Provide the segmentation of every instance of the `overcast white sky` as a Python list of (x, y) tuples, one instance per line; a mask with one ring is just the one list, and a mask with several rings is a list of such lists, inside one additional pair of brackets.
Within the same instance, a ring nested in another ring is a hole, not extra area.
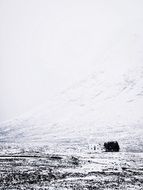
[(137, 19), (142, 19), (143, 17), (142, 0), (0, 0), (0, 122), (9, 119), (25, 112), (48, 100), (52, 96), (61, 90), (89, 74), (93, 72), (95, 64), (100, 64), (99, 60), (103, 57), (104, 53), (115, 43), (124, 27)]

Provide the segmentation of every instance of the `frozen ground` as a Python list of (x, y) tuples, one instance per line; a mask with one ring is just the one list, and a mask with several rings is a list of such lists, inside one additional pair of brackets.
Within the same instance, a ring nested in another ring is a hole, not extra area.
[(62, 189), (75, 189), (79, 190), (86, 189), (129, 189), (127, 190), (134, 189), (140, 190), (143, 189), (143, 153), (128, 153), (124, 152), (116, 153), (94, 152), (87, 149), (82, 151), (73, 147), (74, 151), (74, 154), (59, 153), (51, 153), (51, 148), (47, 146), (37, 147), (30, 147), (24, 148), (24, 146), (20, 147), (16, 145), (8, 146), (10, 145), (5, 145), (5, 147), (1, 147), (0, 164), (0, 190), (31, 189)]

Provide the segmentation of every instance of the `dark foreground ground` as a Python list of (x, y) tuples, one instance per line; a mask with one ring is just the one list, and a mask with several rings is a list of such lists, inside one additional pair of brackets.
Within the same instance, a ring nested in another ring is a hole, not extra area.
[(48, 153), (41, 148), (36, 150), (32, 149), (27, 150), (15, 148), (7, 147), (7, 151), (1, 148), (0, 161), (0, 190), (55, 190), (53, 189), (62, 190), (70, 189), (73, 190), (89, 190), (96, 189), (100, 190), (104, 189), (109, 190), (121, 189), (130, 190), (143, 190), (143, 153), (126, 153), (122, 152), (116, 153), (106, 153), (104, 152), (100, 153), (88, 152), (77, 154), (62, 154)]

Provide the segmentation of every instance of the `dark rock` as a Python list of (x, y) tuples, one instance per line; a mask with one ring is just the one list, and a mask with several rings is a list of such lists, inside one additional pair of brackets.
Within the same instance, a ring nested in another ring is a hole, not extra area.
[(53, 160), (61, 160), (63, 158), (59, 156), (54, 155), (56, 156), (53, 156), (49, 157)]
[(73, 156), (71, 158), (71, 163), (75, 165), (78, 165), (79, 163), (79, 162), (78, 158), (77, 158)]
[(104, 144), (104, 148), (106, 152), (119, 152), (120, 148), (118, 142), (116, 141), (111, 141), (109, 142), (105, 142)]

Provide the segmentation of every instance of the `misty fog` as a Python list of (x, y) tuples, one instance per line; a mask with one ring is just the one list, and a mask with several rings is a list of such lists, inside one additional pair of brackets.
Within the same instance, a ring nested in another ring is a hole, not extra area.
[(107, 52), (115, 42), (114, 39), (120, 38), (120, 33), (128, 24), (143, 19), (142, 9), (141, 5), (143, 1), (137, 1), (131, 0), (129, 5), (127, 0), (116, 1), (112, 0), (109, 1), (103, 0), (98, 1), (96, 0), (20, 0), (0, 0), (0, 122), (17, 116), (34, 108), (40, 104), (45, 102), (65, 88), (93, 72), (95, 65), (100, 64), (100, 60), (105, 56)]

